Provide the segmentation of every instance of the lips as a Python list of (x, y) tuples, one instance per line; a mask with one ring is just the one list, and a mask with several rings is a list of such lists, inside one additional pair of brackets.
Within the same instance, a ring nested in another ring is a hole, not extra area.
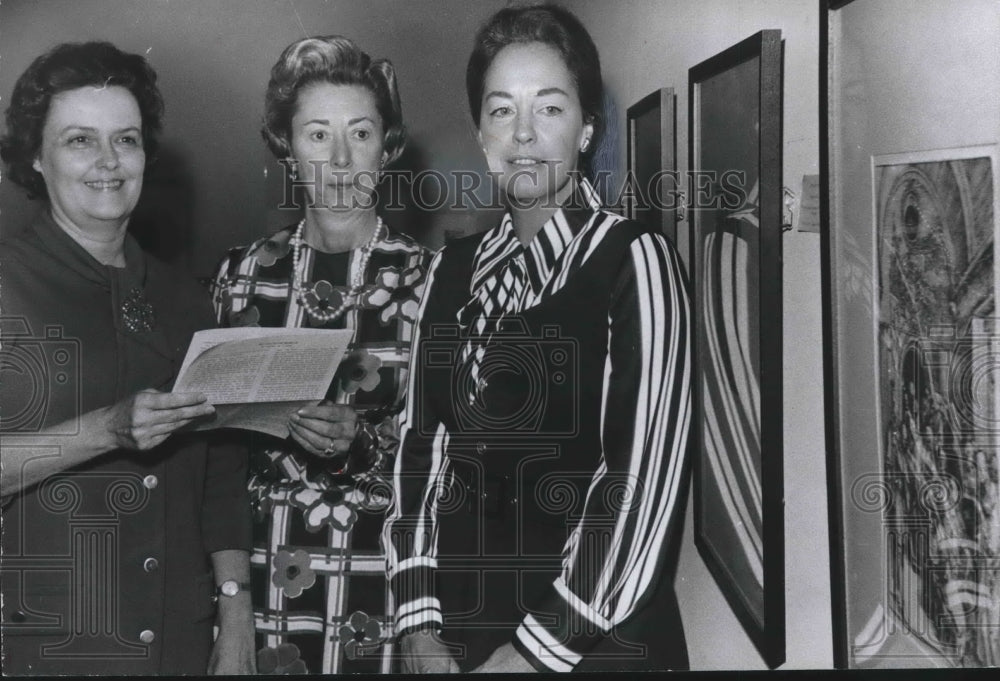
[(92, 189), (100, 191), (114, 191), (120, 189), (124, 184), (124, 180), (118, 179), (114, 180), (109, 180), (89, 181), (84, 183)]
[(508, 159), (508, 163), (517, 166), (531, 166), (541, 164), (545, 162), (543, 160), (531, 157), (516, 157), (509, 160)]

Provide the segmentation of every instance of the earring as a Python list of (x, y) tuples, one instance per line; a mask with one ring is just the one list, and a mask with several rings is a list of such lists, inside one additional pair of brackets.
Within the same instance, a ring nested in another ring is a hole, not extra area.
[(298, 180), (297, 168), (297, 164), (295, 160), (290, 158), (286, 160), (286, 166), (290, 180), (294, 182)]
[(590, 143), (590, 139), (585, 139), (582, 143), (580, 149), (581, 152), (585, 152), (588, 148)]

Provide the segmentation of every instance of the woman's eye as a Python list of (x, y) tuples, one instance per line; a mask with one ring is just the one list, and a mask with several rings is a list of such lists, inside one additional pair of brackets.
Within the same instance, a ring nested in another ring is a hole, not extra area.
[(507, 106), (503, 106), (493, 109), (489, 114), (494, 117), (503, 117), (508, 116), (512, 114), (512, 108)]
[(321, 130), (315, 130), (310, 135), (310, 139), (318, 142), (322, 142), (328, 139), (326, 132)]
[(543, 114), (552, 116), (561, 114), (563, 111), (563, 109), (557, 106), (553, 105), (548, 105), (542, 108), (542, 112)]
[(78, 135), (68, 139), (67, 143), (72, 146), (77, 147), (82, 147), (88, 145), (90, 142), (90, 138), (85, 135)]
[(119, 141), (123, 144), (130, 146), (139, 146), (140, 142), (139, 138), (134, 135), (126, 135), (121, 137)]
[(371, 131), (360, 129), (355, 131), (355, 135), (357, 139), (362, 140), (368, 140), (371, 136)]

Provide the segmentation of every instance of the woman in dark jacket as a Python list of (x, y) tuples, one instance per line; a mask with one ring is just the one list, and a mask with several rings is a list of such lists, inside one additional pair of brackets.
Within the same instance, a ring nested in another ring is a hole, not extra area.
[[(109, 43), (61, 44), (35, 60), (17, 82), (6, 114), (7, 130), (0, 147), (10, 178), (46, 203), (30, 228), (0, 246), (3, 386), (2, 494), (3, 532), (2, 619), (3, 667), (6, 674), (253, 673), (253, 627), (245, 565), (250, 544), (245, 451), (217, 439), (176, 432), (213, 409), (201, 395), (167, 392), (194, 331), (214, 325), (208, 296), (198, 285), (144, 253), (126, 230), (141, 191), (146, 160), (153, 152), (164, 108), (153, 71), (142, 56), (123, 53)], [(212, 627), (221, 628), (214, 644)]]

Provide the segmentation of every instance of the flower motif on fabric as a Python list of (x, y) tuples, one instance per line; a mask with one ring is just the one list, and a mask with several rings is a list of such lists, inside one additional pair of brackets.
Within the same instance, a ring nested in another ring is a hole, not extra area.
[(372, 617), (361, 611), (356, 611), (351, 615), (348, 623), (339, 628), (339, 639), (344, 648), (345, 655), (351, 661), (367, 655), (376, 654), (383, 641), (382, 629), (381, 624), (376, 618)]
[(272, 237), (264, 242), (258, 249), (255, 254), (257, 261), (261, 267), (271, 267), (279, 260), (287, 256), (291, 250), (290, 241), (286, 240), (282, 241)]
[(351, 394), (356, 392), (360, 389), (366, 392), (372, 391), (379, 385), (381, 378), (379, 372), (382, 363), (380, 358), (363, 350), (355, 350), (347, 353), (345, 357), (341, 362), (335, 374), (335, 380), (339, 381), (341, 389), (344, 393)]
[(289, 598), (295, 598), (301, 595), (302, 591), (313, 586), (316, 580), (316, 575), (310, 565), (311, 561), (310, 556), (305, 550), (299, 549), (292, 553), (286, 550), (279, 550), (275, 556), (273, 563), (272, 583), (284, 591)]
[[(341, 306), (344, 300), (344, 291), (325, 280), (316, 281), (311, 287), (305, 288), (303, 295), (306, 305), (324, 312), (328, 310), (336, 310)], [(324, 326), (326, 323), (309, 315), (310, 324), (314, 326)]]
[(283, 643), (274, 648), (270, 647), (263, 648), (257, 651), (257, 673), (262, 674), (273, 674), (280, 675), (305, 674), (309, 673), (306, 664), (300, 657), (300, 650), (295, 644)]
[(402, 269), (389, 267), (380, 269), (375, 282), (375, 287), (366, 294), (363, 302), (366, 307), (382, 308), (379, 318), (382, 325), (388, 325), (394, 321), (411, 323), (415, 321), (419, 305), (418, 290), (425, 277), (425, 270), (417, 266)]
[(231, 327), (259, 327), (260, 313), (258, 309), (255, 305), (251, 305), (240, 311), (233, 311), (229, 313), (229, 322)]
[(342, 488), (336, 487), (326, 490), (318, 490), (307, 487), (301, 487), (290, 494), (288, 500), (292, 506), (302, 511), (307, 531), (317, 532), (327, 525), (343, 532), (350, 530), (357, 520), (358, 499), (356, 493), (353, 489), (345, 493)]

